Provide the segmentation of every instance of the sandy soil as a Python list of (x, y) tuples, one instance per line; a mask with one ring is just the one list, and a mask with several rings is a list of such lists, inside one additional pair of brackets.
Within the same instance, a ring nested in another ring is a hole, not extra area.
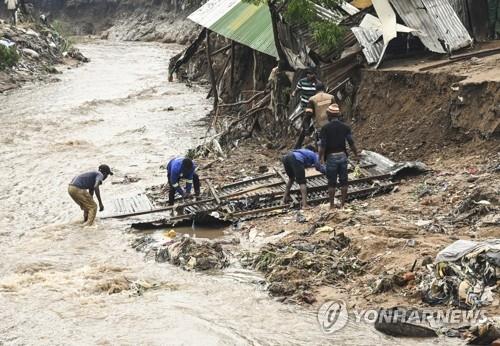
[[(354, 134), (360, 148), (378, 151), (396, 160), (421, 160), (432, 169), (427, 174), (399, 181), (398, 188), (392, 193), (365, 200), (353, 201), (346, 209), (330, 212), (326, 204), (303, 212), (307, 222), (298, 222), (294, 212), (274, 217), (247, 221), (242, 227), (243, 243), (250, 252), (256, 253), (267, 244), (276, 244), (283, 247), (298, 242), (313, 244), (323, 244), (342, 232), (352, 240), (351, 246), (357, 249), (357, 258), (365, 263), (360, 272), (354, 272), (332, 284), (316, 281), (302, 271), (284, 273), (281, 279), (293, 286), (306, 282), (308, 290), (292, 298), (294, 302), (319, 304), (327, 300), (341, 298), (358, 307), (427, 306), (422, 302), (418, 284), (424, 272), (423, 261), (432, 261), (440, 250), (459, 239), (483, 239), (500, 237), (498, 224), (487, 223), (493, 217), (498, 217), (500, 184), (498, 169), (500, 158), (497, 123), (490, 119), (497, 119), (498, 85), (494, 79), (499, 70), (496, 64), (498, 56), (481, 58), (479, 65), (467, 60), (432, 73), (379, 71), (366, 71), (358, 94), (357, 119), (353, 126)], [(225, 158), (200, 160), (201, 174), (219, 184), (225, 183), (264, 173), (273, 168), (281, 168), (280, 158), (292, 144), (286, 142), (274, 143), (261, 138), (241, 141)], [(452, 102), (457, 96), (451, 87), (464, 81), (465, 76), (468, 80), (460, 90), (465, 97), (470, 97), (485, 85), (491, 91), (482, 95), (479, 103), (472, 101), (462, 103), (455, 114)], [(373, 293), (377, 280), (395, 275), (402, 276), (413, 269), (414, 278), (399, 285), (393, 285), (383, 293)], [(500, 314), (500, 305), (497, 292), (495, 302), (484, 311), (491, 316)], [(319, 226), (330, 226), (334, 231), (318, 234), (310, 234), (320, 219)], [(486, 200), (492, 204), (488, 210), (475, 208), (473, 201)], [(491, 77), (478, 84), (472, 83), (485, 76)], [(469, 215), (463, 219), (464, 207)]]

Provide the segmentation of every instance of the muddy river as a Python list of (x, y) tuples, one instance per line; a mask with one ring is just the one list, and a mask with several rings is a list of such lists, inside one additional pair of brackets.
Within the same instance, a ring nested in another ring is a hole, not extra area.
[[(27, 87), (0, 97), (0, 308), (0, 345), (37, 345), (96, 344), (101, 345), (232, 344), (399, 344), (400, 340), (384, 337), (368, 325), (349, 325), (333, 335), (324, 335), (319, 328), (315, 311), (273, 301), (260, 286), (255, 284), (256, 274), (233, 267), (221, 274), (211, 275), (183, 271), (168, 264), (160, 264), (147, 260), (128, 245), (132, 237), (121, 220), (98, 220), (94, 227), (82, 228), (80, 211), (67, 195), (67, 185), (74, 175), (107, 162), (116, 173), (101, 188), (104, 204), (114, 197), (141, 191), (148, 186), (166, 181), (165, 172), (160, 167), (170, 156), (183, 153), (198, 142), (205, 132), (201, 126), (193, 126), (211, 107), (205, 99), (206, 90), (166, 82), (168, 58), (180, 47), (143, 44), (96, 42), (81, 44), (80, 49), (93, 60), (79, 68), (69, 70), (59, 76), (59, 82)], [(142, 282), (155, 288), (141, 292), (130, 289), (115, 289), (124, 282)], [(119, 184), (125, 175), (141, 179), (136, 184)]]

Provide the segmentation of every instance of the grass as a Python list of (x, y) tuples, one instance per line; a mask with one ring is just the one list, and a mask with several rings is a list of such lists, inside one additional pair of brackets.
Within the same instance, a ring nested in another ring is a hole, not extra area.
[(66, 23), (58, 20), (54, 20), (51, 25), (54, 30), (59, 34), (60, 38), (60, 48), (62, 52), (67, 51), (68, 51), (73, 47), (74, 43), (74, 41), (69, 37), (72, 35), (72, 31), (70, 26)]

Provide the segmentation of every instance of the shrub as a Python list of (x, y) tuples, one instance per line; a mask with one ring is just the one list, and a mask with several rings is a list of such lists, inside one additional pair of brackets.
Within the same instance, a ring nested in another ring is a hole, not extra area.
[(4, 70), (5, 69), (13, 66), (16, 65), (19, 60), (19, 55), (15, 47), (7, 47), (3, 45), (0, 45), (0, 70)]
[(326, 21), (320, 21), (312, 23), (313, 35), (314, 38), (319, 45), (320, 53), (323, 54), (327, 54), (333, 51), (343, 49), (343, 43), (345, 31), (342, 27), (339, 26), (334, 23)]

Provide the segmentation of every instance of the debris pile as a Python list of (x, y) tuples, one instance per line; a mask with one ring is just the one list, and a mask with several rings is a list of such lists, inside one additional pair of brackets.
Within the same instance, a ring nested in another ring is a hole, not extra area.
[(179, 241), (175, 241), (169, 244), (166, 244), (158, 249), (156, 253), (156, 261), (161, 262), (167, 261), (186, 270), (192, 270), (201, 271), (213, 269), (221, 269), (229, 265), (228, 257), (222, 248), (221, 244), (216, 242), (204, 241), (199, 242), (189, 237), (184, 237)]
[(116, 294), (124, 292), (129, 292), (130, 296), (139, 296), (143, 295), (145, 291), (151, 290), (171, 288), (169, 289), (175, 289), (176, 287), (170, 284), (164, 283), (159, 283), (151, 282), (147, 280), (137, 279), (132, 279), (128, 277), (123, 275), (113, 277), (104, 279), (96, 283), (94, 290), (95, 293), (105, 293), (109, 295)]
[(20, 58), (15, 65), (0, 72), (0, 93), (17, 87), (21, 83), (33, 80), (42, 80), (49, 74), (60, 73), (54, 66), (55, 65), (64, 63), (66, 58), (79, 62), (87, 62), (90, 60), (81, 54), (76, 48), (72, 47), (70, 42), (63, 37), (53, 27), (34, 24), (24, 24), (21, 26), (12, 26), (0, 23), (0, 45), (16, 51)]
[(421, 292), (423, 301), (431, 305), (445, 304), (463, 308), (478, 308), (489, 305), (493, 302), (500, 271), (500, 239), (479, 242), (464, 240), (458, 240), (438, 253), (434, 265), (427, 265), (429, 272), (422, 277), (419, 288)]
[(474, 226), (487, 225), (500, 225), (500, 220), (499, 213), (500, 209), (498, 206), (500, 198), (499, 199), (498, 191), (492, 185), (484, 186), (478, 186), (476, 185), (456, 206), (452, 212), (454, 223), (460, 225), (470, 225)]
[(214, 269), (223, 269), (229, 265), (229, 257), (222, 247), (221, 243), (217, 242), (196, 240), (188, 236), (177, 237), (174, 231), (167, 232), (168, 241), (160, 244), (156, 239), (149, 235), (139, 237), (132, 242), (131, 246), (138, 251), (145, 252), (147, 256), (154, 257), (157, 262), (167, 262), (180, 267), (185, 270), (189, 270), (202, 271)]
[(316, 300), (310, 290), (321, 285), (331, 285), (351, 275), (361, 273), (364, 263), (357, 258), (358, 249), (351, 245), (351, 240), (342, 233), (336, 235), (330, 227), (313, 227), (299, 237), (281, 239), (275, 244), (268, 244), (261, 248), (256, 255), (247, 254), (243, 255), (242, 263), (265, 273), (265, 277), (268, 284), (268, 289), (272, 296), (284, 297), (284, 300), (301, 301), (311, 304)]

